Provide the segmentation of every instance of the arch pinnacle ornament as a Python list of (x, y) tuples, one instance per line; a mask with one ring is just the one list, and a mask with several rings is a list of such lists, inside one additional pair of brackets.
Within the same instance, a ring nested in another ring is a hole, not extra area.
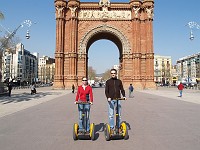
[(99, 5), (101, 7), (110, 7), (110, 0), (100, 0)]

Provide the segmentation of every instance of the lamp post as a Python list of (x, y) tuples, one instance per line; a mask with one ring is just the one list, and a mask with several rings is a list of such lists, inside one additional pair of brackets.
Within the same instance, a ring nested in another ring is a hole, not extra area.
[(190, 29), (190, 38), (189, 38), (191, 41), (194, 40), (194, 36), (192, 28), (193, 30), (193, 28), (200, 29), (200, 25), (197, 23), (193, 21), (189, 22), (185, 25), (188, 26)]

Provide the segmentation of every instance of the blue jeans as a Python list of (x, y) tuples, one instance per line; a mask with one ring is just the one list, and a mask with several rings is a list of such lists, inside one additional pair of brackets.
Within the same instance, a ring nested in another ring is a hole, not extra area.
[[(89, 118), (90, 112), (90, 104), (78, 104), (79, 118), (79, 130), (81, 130), (86, 129), (86, 131), (89, 131), (90, 129), (90, 116)], [(83, 118), (86, 122), (86, 118), (87, 120), (87, 129), (84, 127), (86, 127), (86, 124), (83, 123)], [(84, 111), (86, 115), (87, 114), (88, 115), (82, 116), (82, 115)]]
[[(114, 124), (115, 120), (114, 122), (114, 110), (118, 109), (117, 108), (116, 105), (117, 107), (117, 100), (110, 100), (112, 101), (108, 101), (108, 105), (109, 109), (108, 113), (110, 114), (108, 114), (109, 118), (109, 122), (111, 129), (113, 129), (115, 125)], [(121, 123), (121, 103), (122, 102), (118, 101), (118, 106), (119, 120), (119, 126)]]
[(180, 96), (181, 98), (182, 96), (182, 90), (179, 90)]
[(132, 95), (133, 91), (130, 91), (129, 89), (129, 98), (134, 97)]

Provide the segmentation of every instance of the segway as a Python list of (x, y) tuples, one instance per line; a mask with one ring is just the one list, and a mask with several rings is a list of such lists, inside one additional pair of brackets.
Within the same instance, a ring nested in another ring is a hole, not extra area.
[(116, 99), (117, 101), (116, 111), (115, 115), (116, 119), (116, 123), (113, 134), (111, 131), (110, 125), (108, 124), (109, 123), (105, 124), (104, 130), (105, 136), (106, 141), (112, 140), (110, 139), (113, 137), (124, 138), (122, 139), (127, 140), (129, 138), (127, 125), (125, 124), (127, 123), (123, 122), (120, 124), (119, 125), (119, 120), (118, 103), (119, 100), (125, 100), (125, 98), (120, 98)]
[(92, 139), (90, 140), (95, 140), (95, 124), (93, 123), (90, 124), (90, 129), (89, 133), (86, 132), (87, 126), (88, 117), (89, 117), (87, 113), (87, 111), (85, 111), (85, 105), (88, 104), (92, 104), (89, 102), (83, 102), (79, 101), (75, 103), (78, 104), (83, 104), (82, 120), (83, 127), (83, 131), (79, 131), (79, 125), (76, 123), (74, 124), (73, 129), (73, 139), (76, 140), (84, 138), (84, 139), (87, 138)]

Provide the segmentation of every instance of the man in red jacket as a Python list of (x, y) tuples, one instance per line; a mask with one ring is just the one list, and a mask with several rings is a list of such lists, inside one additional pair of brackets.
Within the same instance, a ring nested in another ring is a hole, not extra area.
[(182, 96), (182, 92), (184, 88), (184, 86), (181, 81), (179, 85), (178, 84), (178, 88), (180, 95), (181, 98)]
[[(87, 102), (91, 103), (90, 104), (84, 104), (78, 104), (79, 118), (79, 130), (80, 132), (83, 131), (82, 117), (82, 113), (83, 111), (87, 112), (88, 117), (87, 115), (88, 120), (87, 123), (87, 127), (86, 132), (89, 132), (90, 126), (90, 121), (89, 117), (90, 113), (90, 105), (91, 104), (94, 104), (93, 103), (93, 94), (92, 89), (90, 85), (88, 85), (87, 79), (88, 78), (84, 77), (82, 79), (82, 85), (79, 86), (77, 92), (75, 103), (75, 104), (79, 101), (83, 102)], [(84, 111), (83, 109), (84, 107)]]

